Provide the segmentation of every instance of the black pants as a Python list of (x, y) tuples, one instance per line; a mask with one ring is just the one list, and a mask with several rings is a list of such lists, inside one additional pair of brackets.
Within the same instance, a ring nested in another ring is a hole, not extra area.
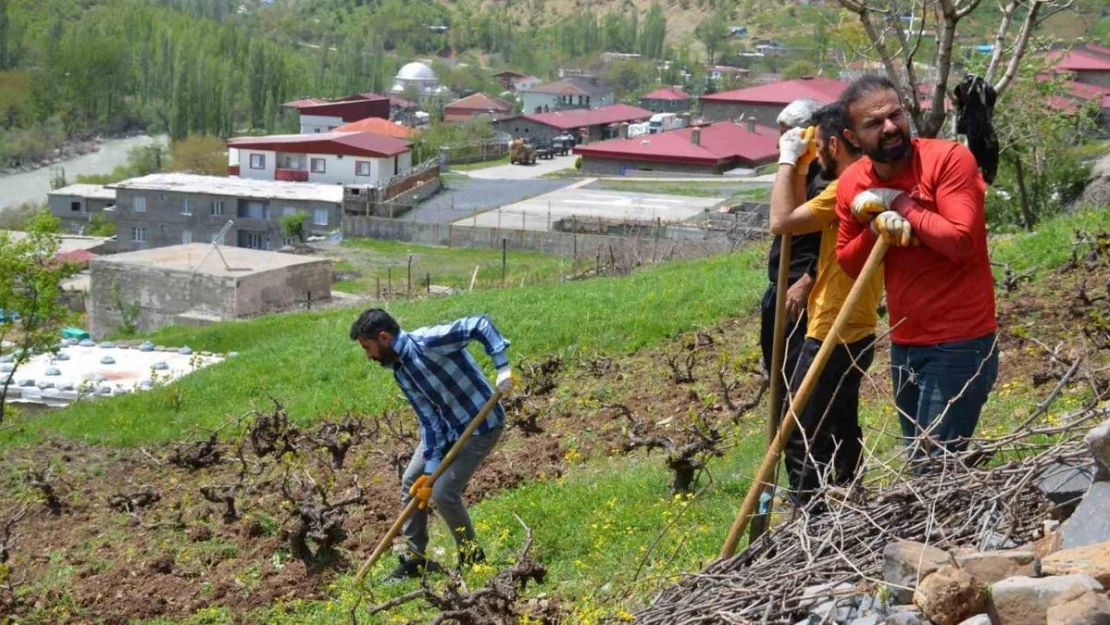
[[(773, 346), (775, 318), (775, 309), (777, 285), (772, 282), (766, 291), (761, 303), (761, 320), (760, 337), (763, 360), (763, 369), (770, 374)], [(793, 323), (788, 319), (785, 325), (785, 331), (787, 339), (783, 368), (782, 378), (784, 382), (791, 379), (804, 344), (808, 318), (804, 310), (800, 319)], [(774, 410), (778, 414), (783, 414), (781, 404)]]
[[(829, 472), (829, 480), (837, 485), (853, 481), (862, 453), (862, 431), (858, 422), (860, 384), (864, 373), (870, 366), (874, 357), (874, 336), (869, 336), (853, 343), (836, 346), (820, 377), (808, 403), (798, 418), (798, 425), (788, 440), (785, 452), (785, 464), (791, 488), (800, 501), (806, 501), (813, 490), (819, 486), (819, 476)], [(820, 348), (821, 342), (807, 337), (791, 383), (791, 390), (796, 392)]]

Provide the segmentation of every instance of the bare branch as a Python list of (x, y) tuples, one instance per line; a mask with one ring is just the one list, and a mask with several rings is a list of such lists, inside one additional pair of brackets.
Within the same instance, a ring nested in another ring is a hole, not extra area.
[(1008, 64), (1006, 72), (994, 87), (996, 94), (1001, 95), (1013, 80), (1017, 73), (1020, 62), (1023, 57), (1037, 19), (1037, 15), (1044, 3), (1042, 0), (1032, 0), (1032, 4), (1015, 43), (1015, 47)]

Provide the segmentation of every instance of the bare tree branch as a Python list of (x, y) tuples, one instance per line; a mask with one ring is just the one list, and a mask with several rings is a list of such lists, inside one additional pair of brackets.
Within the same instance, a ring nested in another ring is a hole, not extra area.
[(996, 94), (1001, 94), (1008, 86), (1016, 76), (1019, 64), (1024, 54), (1039, 12), (1044, 3), (1042, 0), (1032, 0), (1032, 4), (1015, 43), (1015, 47), (1008, 64), (1006, 72), (994, 87)]

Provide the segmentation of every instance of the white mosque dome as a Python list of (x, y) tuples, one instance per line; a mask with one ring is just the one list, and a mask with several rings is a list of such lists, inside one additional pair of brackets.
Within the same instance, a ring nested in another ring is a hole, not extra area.
[(399, 80), (424, 81), (437, 81), (438, 79), (434, 72), (428, 65), (418, 62), (412, 62), (403, 66), (395, 77)]

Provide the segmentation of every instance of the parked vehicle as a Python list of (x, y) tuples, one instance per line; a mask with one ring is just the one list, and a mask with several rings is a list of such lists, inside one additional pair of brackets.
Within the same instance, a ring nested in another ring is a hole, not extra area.
[(552, 148), (556, 154), (565, 156), (568, 155), (575, 144), (574, 137), (568, 134), (558, 135), (552, 139)]
[(684, 126), (684, 120), (673, 113), (659, 113), (652, 116), (649, 120), (649, 134), (655, 134), (667, 131), (679, 129)]
[(536, 147), (520, 138), (513, 140), (510, 149), (510, 164), (518, 164), (528, 165), (535, 164), (537, 157), (537, 152)]

